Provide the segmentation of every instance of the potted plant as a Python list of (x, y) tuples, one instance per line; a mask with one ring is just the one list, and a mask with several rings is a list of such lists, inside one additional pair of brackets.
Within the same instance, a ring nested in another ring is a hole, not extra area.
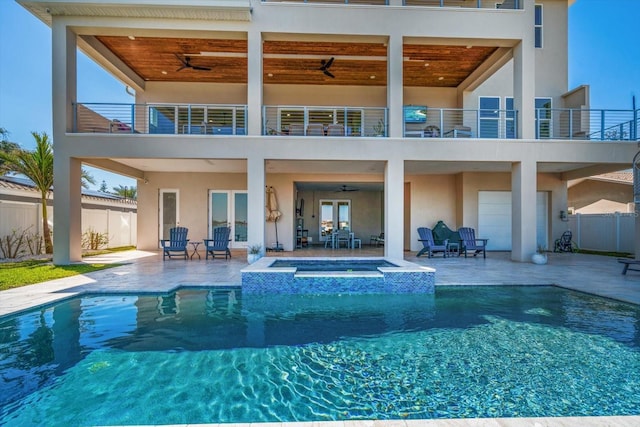
[(538, 265), (542, 265), (546, 264), (548, 260), (546, 251), (547, 252), (545, 247), (541, 245), (539, 245), (536, 252), (532, 255), (532, 259), (531, 259), (533, 263)]
[(373, 126), (374, 134), (376, 136), (381, 137), (385, 135), (385, 127), (383, 119), (379, 119), (377, 123)]
[(247, 252), (247, 260), (249, 264), (251, 264), (255, 262), (262, 257), (262, 249), (261, 245), (252, 245), (248, 247)]

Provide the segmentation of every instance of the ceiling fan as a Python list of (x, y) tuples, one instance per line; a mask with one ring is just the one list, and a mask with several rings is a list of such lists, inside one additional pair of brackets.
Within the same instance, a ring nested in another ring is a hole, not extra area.
[(321, 59), (321, 64), (320, 68), (317, 69), (321, 71), (325, 74), (325, 75), (331, 78), (335, 78), (335, 77), (329, 70), (333, 63), (335, 58), (331, 57), (328, 61), (323, 59), (322, 61)]
[(355, 187), (351, 187), (346, 185), (342, 185), (340, 188), (335, 191), (336, 192), (348, 192), (359, 191), (359, 189)]
[(180, 71), (186, 68), (190, 68), (194, 70), (205, 71), (209, 71), (212, 69), (208, 67), (196, 66), (191, 64), (191, 57), (187, 56), (184, 56), (184, 58), (177, 54), (175, 54), (175, 55), (182, 64), (182, 66), (178, 69), (175, 71)]

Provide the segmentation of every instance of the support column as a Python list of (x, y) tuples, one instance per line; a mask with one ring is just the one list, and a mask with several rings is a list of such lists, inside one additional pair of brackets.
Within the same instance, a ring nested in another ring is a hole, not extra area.
[[(535, 84), (536, 80), (535, 69), (535, 57), (534, 34), (533, 30), (528, 32), (523, 32), (523, 38), (519, 44), (513, 48), (514, 76), (514, 107), (518, 112), (518, 122), (517, 137), (523, 139), (535, 139)], [(534, 1), (527, 0), (523, 12), (527, 15), (523, 18), (529, 22), (534, 23)]]
[(66, 133), (73, 129), (74, 106), (77, 96), (76, 84), (77, 80), (77, 36), (72, 30), (68, 28), (63, 18), (53, 17), (52, 30), (52, 94), (54, 157), (54, 188), (53, 237), (54, 249), (53, 260), (56, 265), (64, 265), (77, 261), (81, 261), (81, 161), (70, 156), (67, 147), (70, 143), (66, 138)]
[(537, 238), (536, 221), (536, 214), (537, 166), (535, 161), (525, 161), (512, 164), (512, 261), (528, 262), (536, 249)]
[(81, 261), (82, 257), (81, 237), (82, 233), (81, 228), (81, 161), (66, 156), (62, 153), (55, 152), (54, 161), (54, 206), (53, 217), (54, 221), (53, 232), (53, 239), (54, 247), (53, 262), (57, 265), (66, 265), (72, 262)]
[(403, 134), (403, 40), (402, 36), (393, 34), (389, 37), (387, 57), (388, 78), (387, 87), (388, 127), (388, 136), (396, 138), (401, 138)]
[(385, 168), (384, 203), (385, 222), (384, 227), (385, 237), (384, 256), (390, 258), (403, 259), (404, 253), (404, 163), (402, 159), (391, 159), (387, 161)]
[(248, 202), (248, 244), (253, 245), (260, 244), (265, 251), (265, 205), (265, 159), (261, 156), (250, 156), (247, 160), (247, 180)]
[(247, 97), (248, 111), (247, 115), (248, 135), (258, 136), (261, 135), (262, 129), (263, 86), (262, 63), (262, 37), (260, 32), (254, 30), (248, 32), (248, 74)]

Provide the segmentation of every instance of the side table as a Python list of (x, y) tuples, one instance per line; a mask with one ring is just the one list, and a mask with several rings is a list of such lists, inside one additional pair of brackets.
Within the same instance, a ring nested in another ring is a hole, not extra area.
[(196, 255), (198, 256), (198, 259), (201, 259), (201, 257), (199, 253), (198, 252), (198, 246), (203, 242), (199, 242), (199, 241), (197, 242), (189, 242), (189, 244), (193, 246), (193, 251), (190, 257), (191, 260), (193, 260), (193, 256)]
[(448, 242), (446, 252), (447, 250), (447, 256), (452, 256), (452, 254), (456, 254), (458, 257), (460, 254), (460, 244), (458, 243), (449, 243)]

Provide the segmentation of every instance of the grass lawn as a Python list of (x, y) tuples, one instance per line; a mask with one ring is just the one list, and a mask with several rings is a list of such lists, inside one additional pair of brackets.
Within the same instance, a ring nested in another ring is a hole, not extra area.
[[(18, 287), (42, 282), (96, 271), (118, 266), (122, 264), (79, 264), (63, 266), (56, 266), (52, 264), (50, 260), (30, 260), (27, 261), (0, 263), (0, 291)], [(108, 253), (133, 249), (130, 247), (123, 247), (100, 251), (95, 251), (87, 255), (95, 255), (101, 253)]]

